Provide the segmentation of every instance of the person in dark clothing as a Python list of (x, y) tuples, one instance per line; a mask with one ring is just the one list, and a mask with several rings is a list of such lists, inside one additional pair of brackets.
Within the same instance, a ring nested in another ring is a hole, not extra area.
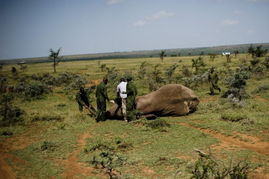
[(127, 120), (130, 121), (135, 120), (136, 116), (136, 105), (135, 101), (137, 94), (137, 89), (135, 85), (132, 80), (132, 77), (128, 76), (130, 77), (127, 77), (127, 98), (126, 102)]
[(79, 106), (79, 111), (81, 112), (83, 111), (83, 107), (84, 107), (88, 110), (90, 115), (92, 116), (96, 116), (96, 112), (95, 108), (91, 105), (88, 97), (88, 93), (86, 91), (83, 87), (80, 87), (80, 89), (78, 93), (76, 95), (76, 100)]
[(208, 80), (210, 84), (210, 95), (214, 95), (215, 93), (214, 94), (214, 89), (219, 90), (217, 91), (221, 92), (221, 90), (218, 85), (218, 81), (219, 79), (218, 75), (215, 71), (214, 67), (212, 67), (209, 72), (208, 79)]
[(105, 121), (106, 117), (105, 114), (106, 116), (106, 100), (109, 101), (109, 99), (107, 93), (107, 88), (106, 86), (108, 82), (108, 79), (105, 77), (104, 77), (102, 82), (97, 86), (96, 93), (97, 112), (96, 122), (103, 121)]

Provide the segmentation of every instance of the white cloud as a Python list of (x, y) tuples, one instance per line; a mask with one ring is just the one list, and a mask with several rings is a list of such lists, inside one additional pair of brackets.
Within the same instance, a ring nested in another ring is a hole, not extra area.
[(122, 0), (106, 0), (106, 4), (109, 5), (110, 5), (118, 4), (124, 1)]
[(227, 26), (235, 25), (239, 23), (240, 22), (236, 20), (226, 19), (227, 20), (223, 20), (221, 23), (222, 25)]
[(147, 16), (140, 20), (139, 20), (132, 25), (136, 26), (143, 26), (150, 22), (158, 20), (164, 18), (171, 17), (175, 16), (175, 13), (171, 12), (164, 11), (160, 11), (156, 13), (151, 15), (152, 16)]

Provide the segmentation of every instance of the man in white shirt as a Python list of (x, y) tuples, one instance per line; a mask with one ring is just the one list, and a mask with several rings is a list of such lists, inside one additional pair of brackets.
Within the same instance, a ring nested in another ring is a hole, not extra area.
[(127, 97), (126, 90), (127, 83), (125, 79), (123, 78), (121, 78), (120, 81), (119, 85), (117, 87), (117, 97), (121, 99), (121, 107), (123, 116), (125, 121), (127, 121), (126, 105), (126, 101)]

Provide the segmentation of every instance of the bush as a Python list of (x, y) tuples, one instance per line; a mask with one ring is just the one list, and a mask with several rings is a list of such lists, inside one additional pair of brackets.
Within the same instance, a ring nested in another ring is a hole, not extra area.
[(191, 178), (194, 179), (206, 179), (210, 178), (221, 179), (227, 178), (236, 179), (247, 179), (251, 168), (250, 164), (246, 161), (240, 161), (236, 162), (230, 161), (228, 165), (225, 165), (222, 161), (218, 161), (210, 154), (206, 154), (200, 151), (198, 151), (199, 153), (199, 157), (197, 161), (195, 162), (193, 166), (191, 166), (189, 171), (192, 175)]
[(234, 113), (228, 112), (230, 113), (225, 113), (221, 115), (221, 119), (225, 121), (238, 122), (244, 120), (248, 120), (248, 117), (246, 115), (238, 113)]
[(41, 144), (40, 149), (42, 151), (54, 151), (56, 147), (56, 145), (54, 143), (46, 141), (45, 141)]
[(53, 115), (55, 116), (51, 115), (47, 115), (41, 116), (36, 115), (34, 116), (33, 116), (31, 120), (32, 122), (39, 121), (62, 121), (64, 118), (61, 116)]
[(12, 105), (13, 96), (9, 95), (3, 95), (0, 100), (0, 114), (1, 118), (0, 122), (0, 126), (7, 126), (12, 125), (19, 122), (22, 122), (22, 116), (24, 113), (24, 111), (17, 107)]
[(246, 71), (242, 69), (237, 69), (232, 75), (225, 79), (225, 83), (226, 83), (228, 89), (222, 96), (222, 97), (227, 98), (227, 97), (231, 98), (235, 98), (241, 101), (241, 99), (245, 98), (248, 96), (245, 91), (244, 89), (246, 85), (246, 80), (249, 79), (249, 75), (248, 71)]

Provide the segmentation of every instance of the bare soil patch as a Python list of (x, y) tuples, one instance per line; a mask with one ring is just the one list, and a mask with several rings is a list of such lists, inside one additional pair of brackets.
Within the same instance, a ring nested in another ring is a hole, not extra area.
[(92, 174), (93, 168), (84, 163), (79, 162), (79, 155), (80, 153), (84, 148), (86, 144), (86, 139), (91, 137), (91, 134), (90, 134), (86, 132), (79, 136), (77, 143), (78, 143), (78, 147), (70, 154), (67, 160), (63, 161), (62, 162), (65, 167), (65, 169), (62, 175), (63, 177), (68, 179), (69, 177), (70, 179), (77, 178), (81, 178), (78, 176), (93, 176)]
[[(269, 142), (263, 142), (255, 138), (255, 140), (256, 141), (250, 142), (246, 142), (234, 137), (225, 135), (218, 132), (207, 129), (198, 128), (186, 123), (180, 123), (181, 125), (195, 129), (200, 131), (213, 137), (219, 139), (223, 144), (221, 145), (225, 146), (229, 146), (233, 147), (234, 146), (245, 149), (251, 150), (264, 155), (269, 155)], [(254, 138), (249, 136), (247, 137), (253, 140)]]

